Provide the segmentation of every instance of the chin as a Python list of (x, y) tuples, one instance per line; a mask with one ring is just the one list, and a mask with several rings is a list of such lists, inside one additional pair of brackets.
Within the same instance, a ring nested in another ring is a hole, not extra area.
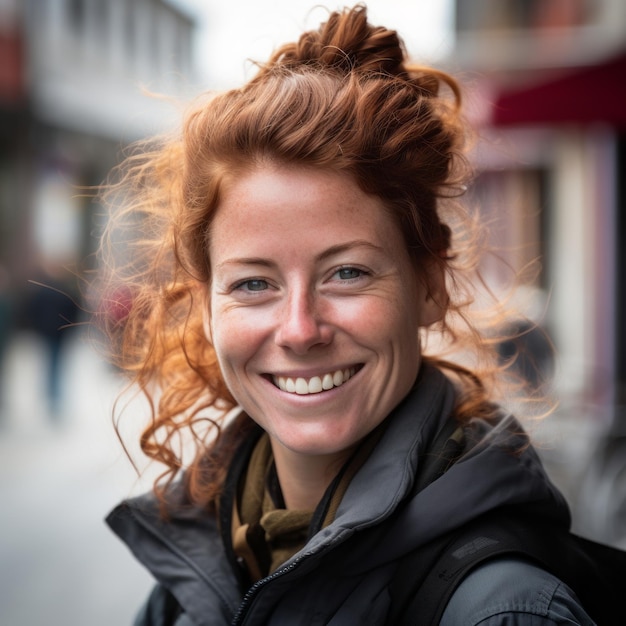
[(340, 456), (349, 454), (368, 433), (357, 433), (341, 435), (332, 432), (314, 433), (305, 430), (296, 434), (292, 433), (281, 436), (272, 435), (272, 439), (276, 439), (285, 448), (289, 450), (293, 453), (308, 457), (315, 457)]

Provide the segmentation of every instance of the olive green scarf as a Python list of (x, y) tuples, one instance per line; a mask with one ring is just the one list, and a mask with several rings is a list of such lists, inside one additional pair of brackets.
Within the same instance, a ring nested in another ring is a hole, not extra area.
[[(262, 434), (253, 451), (238, 496), (235, 500), (231, 529), (234, 553), (245, 562), (252, 581), (259, 580), (275, 570), (303, 547), (307, 541), (314, 512), (285, 509), (275, 470), (270, 441), (267, 434)], [(331, 486), (327, 506), (320, 527), (325, 527), (333, 521), (338, 507), (351, 480), (377, 443), (383, 431), (380, 426), (368, 436), (348, 462)]]

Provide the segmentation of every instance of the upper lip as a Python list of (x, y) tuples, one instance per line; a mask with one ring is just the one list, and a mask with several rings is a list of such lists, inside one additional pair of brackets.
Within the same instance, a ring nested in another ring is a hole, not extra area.
[(353, 368), (358, 371), (362, 367), (362, 363), (352, 363), (347, 365), (325, 366), (319, 368), (303, 370), (279, 371), (268, 372), (267, 376), (290, 378), (294, 379), (299, 378), (310, 379), (317, 376), (322, 377), (327, 374), (331, 374), (337, 371), (342, 371)]

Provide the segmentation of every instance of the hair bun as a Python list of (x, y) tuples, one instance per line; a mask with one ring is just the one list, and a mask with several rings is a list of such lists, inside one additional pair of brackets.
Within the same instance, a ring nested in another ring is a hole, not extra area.
[(403, 42), (395, 31), (382, 27), (371, 26), (367, 20), (367, 8), (361, 4), (353, 8), (331, 13), (328, 20), (317, 30), (304, 33), (297, 42), (284, 45), (275, 51), (266, 67), (279, 66), (312, 65), (323, 66), (347, 73), (359, 70), (366, 72), (384, 73), (390, 75), (407, 75), (404, 67), (405, 53)]

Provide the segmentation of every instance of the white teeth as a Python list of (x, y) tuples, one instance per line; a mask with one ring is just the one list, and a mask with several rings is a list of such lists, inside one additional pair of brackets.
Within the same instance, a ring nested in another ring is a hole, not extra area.
[(355, 373), (355, 368), (349, 368), (345, 370), (338, 370), (332, 373), (327, 373), (323, 377), (315, 376), (310, 379), (299, 377), (295, 379), (287, 377), (273, 377), (273, 381), (276, 386), (283, 391), (300, 395), (306, 395), (319, 393), (340, 386), (349, 380)]
[(308, 387), (308, 393), (317, 393), (321, 392), (323, 388), (321, 379), (318, 377), (314, 377), (309, 380)]

